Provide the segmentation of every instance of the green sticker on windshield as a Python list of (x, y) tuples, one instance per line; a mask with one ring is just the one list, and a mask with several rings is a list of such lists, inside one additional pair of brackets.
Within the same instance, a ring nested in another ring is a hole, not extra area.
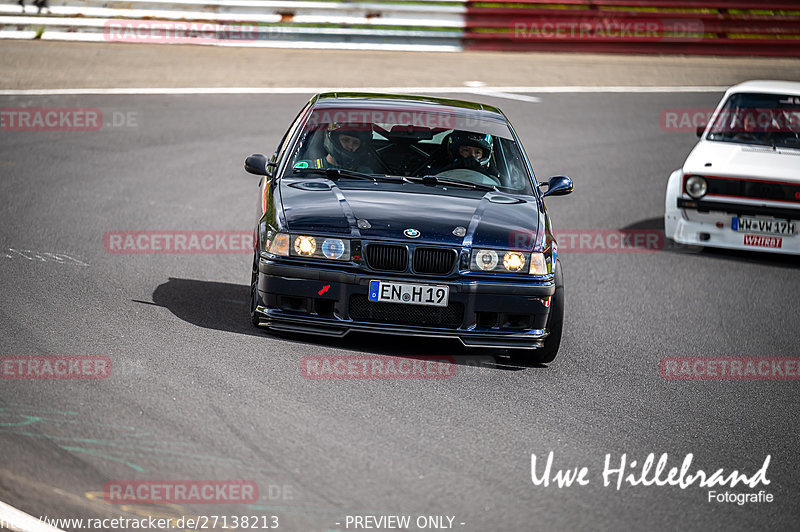
[(309, 166), (308, 162), (302, 161), (297, 163), (296, 163), (293, 168), (297, 169), (308, 168)]

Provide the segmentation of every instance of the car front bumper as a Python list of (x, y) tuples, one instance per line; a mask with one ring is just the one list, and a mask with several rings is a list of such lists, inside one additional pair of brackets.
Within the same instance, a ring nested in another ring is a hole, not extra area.
[(733, 218), (741, 215), (745, 215), (784, 220), (788, 219), (798, 222), (800, 214), (797, 210), (779, 209), (772, 209), (765, 206), (689, 200), (679, 198), (672, 207), (667, 209), (665, 216), (665, 235), (680, 244), (706, 246), (739, 250), (769, 252), (787, 254), (800, 254), (800, 235), (776, 235), (737, 231), (733, 229)]
[[(353, 272), (287, 264), (262, 257), (259, 262), (258, 300), (256, 310), (262, 324), (274, 330), (342, 337), (352, 331), (448, 338), (457, 338), (468, 347), (541, 348), (548, 333), (546, 327), (551, 298), (555, 292), (554, 282), (517, 282), (427, 278), (389, 275), (378, 272)], [(450, 288), (449, 307), (429, 307), (418, 305), (367, 301), (370, 280), (381, 280), (419, 284), (446, 285)]]

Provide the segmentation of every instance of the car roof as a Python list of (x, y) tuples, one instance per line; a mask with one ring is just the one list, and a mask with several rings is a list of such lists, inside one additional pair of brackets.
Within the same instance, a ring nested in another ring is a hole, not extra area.
[(726, 91), (726, 95), (737, 93), (749, 92), (750, 93), (780, 94), (800, 96), (800, 82), (783, 81), (773, 80), (750, 80), (731, 87)]
[(463, 100), (416, 95), (360, 92), (327, 92), (318, 94), (313, 98), (315, 107), (336, 107), (344, 105), (352, 105), (400, 109), (411, 106), (418, 108), (430, 107), (429, 111), (442, 111), (444, 107), (451, 111), (461, 110), (475, 113), (476, 112), (484, 118), (507, 120), (504, 114), (498, 108), (485, 104)]

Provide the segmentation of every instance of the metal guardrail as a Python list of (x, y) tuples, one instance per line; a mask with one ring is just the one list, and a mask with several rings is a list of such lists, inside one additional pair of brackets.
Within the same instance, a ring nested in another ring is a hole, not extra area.
[(486, 50), (555, 51), (779, 56), (800, 57), (800, 0), (780, 0), (768, 3), (752, 0), (357, 0), (54, 0), (44, 15), (36, 15), (37, 8), (29, 4), (23, 13), (16, 0), (0, 0), (0, 38), (32, 38), (88, 41), (189, 43), (236, 46), (330, 48), (430, 51)]
[(0, 1), (0, 38), (30, 38), (106, 42), (135, 42), (220, 45), (234, 46), (330, 48), (429, 51), (460, 51), (464, 24), (464, 0), (452, 0), (388, 2), (379, 0), (346, 2), (328, 1), (204, 0), (65, 0), (50, 2), (50, 8), (41, 15), (35, 15), (36, 9), (29, 5), (24, 15), (17, 2)]
[(209, 20), (244, 21), (248, 22), (338, 24), (342, 25), (353, 24), (376, 26), (397, 26), (462, 28), (465, 0), (423, 1), (397, 3), (374, 0), (367, 2), (228, 0), (62, 0), (51, 3), (51, 14), (106, 17), (110, 14), (123, 13), (133, 18), (155, 14), (165, 18)]

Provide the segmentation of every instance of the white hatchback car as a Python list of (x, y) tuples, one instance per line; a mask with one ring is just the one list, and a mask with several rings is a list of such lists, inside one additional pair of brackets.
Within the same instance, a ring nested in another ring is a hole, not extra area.
[(665, 207), (665, 236), (683, 244), (793, 254), (800, 254), (800, 237), (797, 233), (800, 225), (800, 83), (781, 81), (748, 81), (728, 89), (707, 125), (698, 128), (699, 141), (681, 168), (672, 173), (667, 184)]

